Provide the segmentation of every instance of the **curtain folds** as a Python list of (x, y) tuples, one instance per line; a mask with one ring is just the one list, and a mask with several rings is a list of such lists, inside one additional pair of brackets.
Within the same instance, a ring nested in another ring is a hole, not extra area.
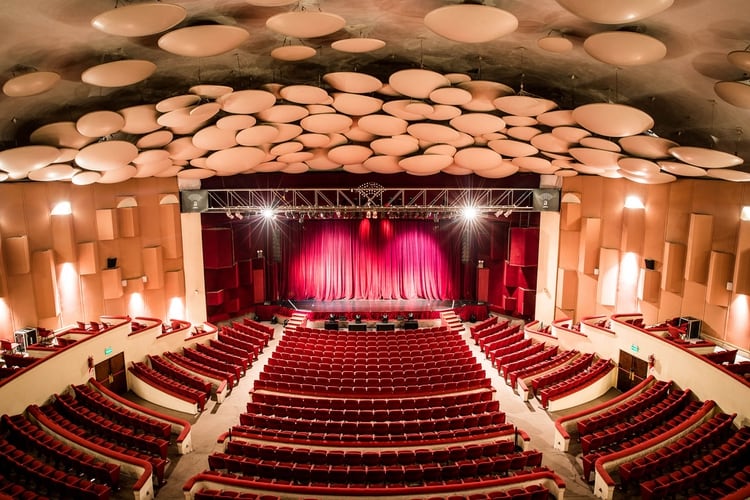
[(344, 220), (308, 221), (287, 227), (282, 250), (282, 295), (291, 299), (337, 300), (344, 299), (413, 299), (418, 298), (436, 300), (457, 299), (460, 292), (460, 261), (461, 243), (460, 238), (436, 227), (432, 221), (373, 219)]

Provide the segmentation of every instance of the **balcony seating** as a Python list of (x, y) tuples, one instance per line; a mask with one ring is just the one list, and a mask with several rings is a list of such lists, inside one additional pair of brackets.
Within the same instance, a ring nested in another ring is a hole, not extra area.
[(551, 400), (560, 398), (578, 391), (584, 387), (603, 377), (608, 373), (615, 369), (614, 363), (610, 360), (599, 359), (590, 368), (576, 374), (567, 379), (541, 389), (539, 396), (540, 401), (543, 408), (547, 408)]
[(505, 381), (512, 387), (516, 387), (517, 380), (550, 369), (558, 364), (564, 363), (568, 359), (574, 355), (576, 351), (567, 351), (563, 352), (558, 355), (558, 347), (554, 345), (546, 348), (542, 351), (526, 358), (513, 362), (504, 365), (498, 369), (501, 373)]
[(174, 352), (166, 352), (161, 355), (168, 360), (184, 369), (212, 379), (224, 381), (229, 387), (233, 387), (238, 381), (234, 371), (224, 371), (192, 359), (182, 354)]
[(163, 357), (159, 356), (147, 355), (151, 368), (158, 372), (175, 380), (182, 384), (193, 388), (205, 394), (210, 394), (212, 388), (212, 384), (172, 363)]
[(500, 356), (496, 356), (495, 353), (489, 353), (488, 357), (495, 366), (501, 371), (502, 366), (528, 357), (543, 351), (545, 347), (545, 343), (534, 343), (531, 345), (521, 350), (504, 354)]
[(151, 386), (161, 391), (183, 400), (196, 404), (199, 411), (203, 411), (209, 396), (209, 393), (198, 390), (183, 384), (174, 379), (148, 367), (145, 363), (135, 361), (129, 369), (132, 374)]
[(224, 361), (213, 356), (204, 353), (195, 348), (184, 347), (182, 351), (184, 357), (197, 363), (217, 371), (231, 374), (234, 376), (234, 380), (239, 380), (244, 374), (244, 369), (242, 364), (237, 364)]
[(261, 351), (261, 348), (252, 343), (227, 333), (227, 329), (222, 328), (217, 335), (217, 341), (225, 345), (230, 346), (236, 349), (239, 349), (249, 354), (252, 353), (252, 359), (257, 359)]
[(531, 385), (535, 394), (539, 394), (540, 390), (548, 386), (555, 384), (560, 381), (567, 379), (589, 368), (594, 361), (594, 354), (587, 353), (582, 355), (574, 360), (570, 363), (563, 366), (556, 370), (539, 375), (531, 380)]

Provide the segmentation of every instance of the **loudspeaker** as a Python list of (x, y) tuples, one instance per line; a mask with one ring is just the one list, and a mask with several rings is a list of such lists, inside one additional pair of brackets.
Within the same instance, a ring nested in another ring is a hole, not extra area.
[(117, 258), (115, 257), (108, 257), (106, 261), (107, 269), (113, 269), (117, 267)]
[(376, 326), (376, 331), (394, 331), (395, 329), (395, 324), (393, 323), (377, 323)]
[(536, 211), (560, 211), (560, 191), (557, 189), (533, 189), (533, 209)]
[(348, 326), (348, 330), (351, 331), (366, 331), (368, 326), (364, 323), (349, 323)]
[(181, 213), (199, 213), (208, 210), (208, 190), (187, 190), (181, 192)]
[(404, 322), (404, 330), (415, 330), (419, 328), (418, 321), (416, 320), (408, 320)]
[(654, 270), (655, 268), (655, 260), (653, 259), (644, 259), (644, 265), (646, 269), (650, 270)]
[(324, 329), (327, 330), (338, 330), (339, 326), (338, 322), (336, 321), (326, 321), (325, 324)]

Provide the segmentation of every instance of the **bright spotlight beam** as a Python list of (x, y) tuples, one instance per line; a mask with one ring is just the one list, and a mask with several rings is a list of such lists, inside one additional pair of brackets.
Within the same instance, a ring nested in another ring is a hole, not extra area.
[(465, 220), (469, 221), (473, 220), (477, 217), (478, 213), (478, 211), (476, 207), (471, 206), (467, 206), (462, 209), (462, 215)]

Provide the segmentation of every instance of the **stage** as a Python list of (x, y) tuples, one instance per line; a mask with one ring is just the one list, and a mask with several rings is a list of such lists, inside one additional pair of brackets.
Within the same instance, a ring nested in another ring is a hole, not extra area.
[(337, 319), (352, 320), (358, 315), (364, 320), (380, 320), (385, 314), (391, 319), (405, 318), (410, 314), (416, 319), (435, 319), (440, 317), (440, 312), (451, 310), (455, 311), (464, 321), (473, 318), (477, 320), (487, 319), (488, 313), (488, 308), (486, 304), (478, 304), (472, 301), (448, 300), (408, 299), (400, 300), (342, 300), (326, 301), (304, 300), (282, 300), (277, 303), (256, 306), (256, 313), (261, 320), (270, 320), (273, 315), (289, 317), (296, 312), (306, 313), (308, 319), (313, 321), (326, 319), (333, 314)]

